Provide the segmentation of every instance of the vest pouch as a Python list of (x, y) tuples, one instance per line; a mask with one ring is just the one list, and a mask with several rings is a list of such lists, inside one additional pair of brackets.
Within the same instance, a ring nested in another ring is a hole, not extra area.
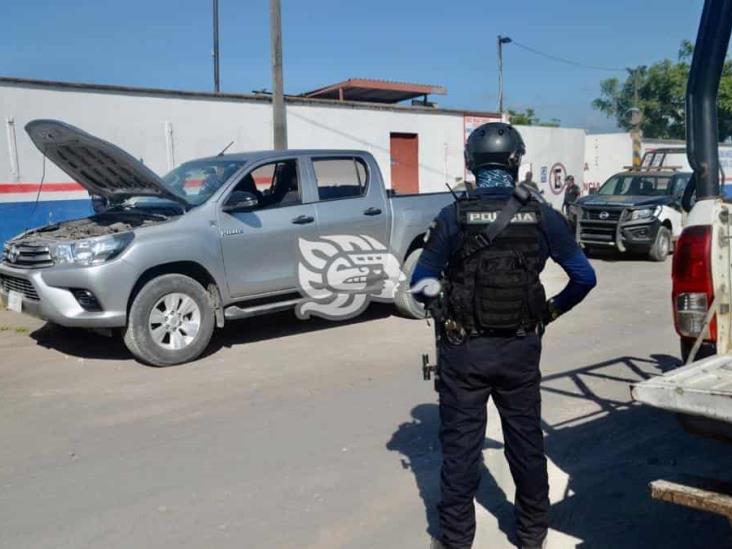
[(527, 289), (532, 285), (532, 277), (527, 268), (525, 259), (521, 253), (514, 250), (484, 250), (479, 257), (476, 274), (474, 301), (474, 314), (477, 326), (483, 329), (519, 329), (524, 326), (528, 311)]
[(543, 312), (547, 301), (545, 289), (537, 277), (536, 283), (531, 287), (529, 292), (528, 307), (531, 318), (537, 322), (542, 318)]

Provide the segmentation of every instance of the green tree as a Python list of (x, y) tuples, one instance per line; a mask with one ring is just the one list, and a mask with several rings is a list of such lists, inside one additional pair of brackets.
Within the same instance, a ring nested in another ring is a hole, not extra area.
[[(617, 127), (628, 130), (632, 128), (626, 117), (627, 110), (635, 106), (635, 89), (637, 77), (638, 108), (642, 111), (643, 117), (641, 126), (644, 136), (651, 138), (685, 139), (685, 94), (691, 59), (693, 52), (693, 45), (685, 39), (681, 44), (676, 61), (665, 59), (648, 67), (644, 66), (631, 70), (625, 79), (613, 78), (604, 80), (600, 83), (601, 95), (591, 103), (594, 108), (616, 119)], [(720, 86), (718, 107), (720, 140), (724, 140), (732, 136), (732, 62), (726, 61)]]
[(560, 127), (560, 120), (554, 118), (548, 121), (542, 121), (537, 117), (533, 108), (528, 108), (524, 111), (519, 111), (511, 109), (508, 110), (509, 119), (512, 125), (536, 126), (555, 127)]

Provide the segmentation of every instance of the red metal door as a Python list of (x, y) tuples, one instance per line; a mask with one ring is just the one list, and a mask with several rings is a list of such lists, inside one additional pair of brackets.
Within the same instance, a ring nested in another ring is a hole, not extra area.
[(394, 133), (390, 133), (390, 140), (391, 172), (391, 179), (392, 189), (399, 194), (419, 193), (418, 145), (418, 134)]

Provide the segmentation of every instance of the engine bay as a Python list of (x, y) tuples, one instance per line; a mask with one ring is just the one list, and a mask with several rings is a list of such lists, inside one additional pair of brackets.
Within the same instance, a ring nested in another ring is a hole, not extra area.
[(38, 228), (30, 231), (15, 239), (15, 243), (31, 240), (79, 240), (127, 232), (137, 229), (158, 224), (172, 219), (162, 214), (124, 211), (118, 212), (105, 212), (87, 218), (59, 223)]

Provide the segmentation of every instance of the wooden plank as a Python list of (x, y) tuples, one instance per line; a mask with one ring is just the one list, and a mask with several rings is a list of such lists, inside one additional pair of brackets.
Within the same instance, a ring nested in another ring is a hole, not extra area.
[(732, 520), (732, 485), (708, 479), (692, 478), (685, 478), (684, 483), (660, 479), (650, 483), (651, 495), (655, 499), (722, 515)]

